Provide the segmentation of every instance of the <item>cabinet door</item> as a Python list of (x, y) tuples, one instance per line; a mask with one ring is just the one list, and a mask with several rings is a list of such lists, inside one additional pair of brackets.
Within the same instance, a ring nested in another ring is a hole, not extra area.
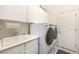
[(77, 51), (78, 46), (77, 45), (77, 36), (79, 36), (75, 34), (79, 32), (76, 31), (76, 23), (77, 25), (76, 20), (77, 20), (76, 17), (76, 10), (70, 10), (72, 11), (67, 11), (60, 14), (60, 18), (58, 22), (59, 22), (58, 26), (59, 24), (58, 28), (59, 34), (58, 32), (58, 37), (59, 41), (58, 39), (59, 43), (59, 46), (69, 49), (75, 51)]
[(17, 6), (13, 5), (7, 5), (5, 6), (1, 6), (2, 12), (0, 16), (0, 19), (10, 20), (11, 21), (15, 21), (26, 22), (27, 20), (27, 6), (19, 6), (15, 5)]
[(35, 45), (33, 46), (29, 49), (24, 52), (27, 54), (38, 54), (38, 45)]
[(25, 43), (25, 50), (27, 50), (34, 46), (35, 45), (39, 44), (38, 43), (38, 39), (34, 39), (36, 40), (30, 41)]
[(48, 13), (41, 8), (40, 7), (39, 15), (40, 23), (48, 23)]
[(28, 22), (35, 23), (47, 23), (48, 22), (47, 19), (48, 16), (46, 12), (41, 8), (39, 7), (41, 6), (35, 5), (37, 6), (33, 5), (34, 6), (29, 5), (28, 8)]
[(25, 44), (25, 53), (28, 54), (34, 54), (38, 53), (38, 39), (36, 39), (31, 41), (30, 41), (26, 43)]
[(33, 5), (29, 5), (28, 8), (28, 22), (37, 23), (39, 22), (39, 8), (40, 10), (39, 6), (35, 5), (37, 6)]
[(23, 54), (24, 52), (24, 44), (20, 45), (7, 49), (0, 52), (0, 54)]

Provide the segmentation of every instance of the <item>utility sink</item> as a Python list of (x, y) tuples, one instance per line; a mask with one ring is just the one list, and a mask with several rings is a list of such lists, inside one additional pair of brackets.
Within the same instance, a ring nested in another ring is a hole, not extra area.
[(3, 46), (6, 46), (17, 43), (27, 39), (28, 38), (24, 37), (24, 35), (20, 35), (18, 36), (8, 37), (3, 39)]
[(31, 35), (27, 34), (28, 35), (22, 35), (10, 37), (4, 38), (2, 40), (2, 44), (3, 46), (1, 47), (9, 47), (17, 45), (22, 43), (27, 42), (36, 38), (37, 38), (39, 37), (35, 35)]

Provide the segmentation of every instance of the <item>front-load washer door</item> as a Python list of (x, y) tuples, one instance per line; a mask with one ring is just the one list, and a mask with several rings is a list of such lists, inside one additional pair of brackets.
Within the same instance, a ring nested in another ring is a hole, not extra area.
[(47, 45), (51, 45), (54, 39), (54, 32), (53, 28), (49, 28), (46, 35), (46, 41)]

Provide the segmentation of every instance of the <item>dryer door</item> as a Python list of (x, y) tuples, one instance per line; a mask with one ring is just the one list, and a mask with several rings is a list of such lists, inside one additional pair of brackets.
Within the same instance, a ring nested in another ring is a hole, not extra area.
[(53, 28), (49, 28), (46, 35), (46, 41), (47, 45), (51, 45), (53, 41), (54, 36), (54, 32)]

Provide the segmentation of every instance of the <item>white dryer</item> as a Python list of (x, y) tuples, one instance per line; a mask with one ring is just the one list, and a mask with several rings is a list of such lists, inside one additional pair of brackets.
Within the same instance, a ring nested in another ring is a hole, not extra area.
[[(57, 40), (56, 39), (54, 40), (53, 41), (49, 46), (46, 42), (46, 35), (49, 28), (50, 28), (49, 24), (45, 24), (41, 23), (42, 24), (30, 24), (30, 34), (38, 35), (39, 37), (39, 53), (42, 54), (46, 54), (50, 53), (50, 51), (53, 47), (55, 44)], [(50, 27), (54, 28), (53, 26)]]

